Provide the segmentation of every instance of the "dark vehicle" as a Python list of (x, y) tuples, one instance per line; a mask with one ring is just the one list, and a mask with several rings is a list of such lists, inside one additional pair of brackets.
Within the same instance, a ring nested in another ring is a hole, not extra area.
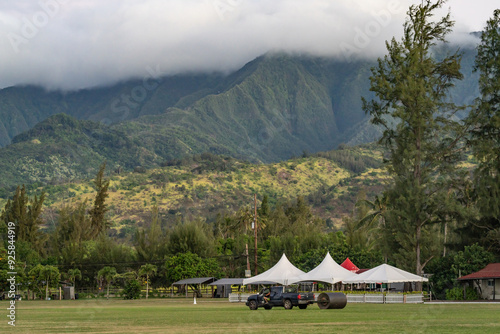
[(315, 302), (315, 297), (313, 293), (298, 293), (292, 288), (281, 286), (275, 286), (277, 287), (265, 288), (258, 294), (249, 296), (247, 300), (246, 304), (252, 311), (262, 307), (268, 310), (275, 306), (283, 307), (286, 309), (291, 309), (295, 306), (297, 306), (301, 309), (306, 309), (308, 305)]

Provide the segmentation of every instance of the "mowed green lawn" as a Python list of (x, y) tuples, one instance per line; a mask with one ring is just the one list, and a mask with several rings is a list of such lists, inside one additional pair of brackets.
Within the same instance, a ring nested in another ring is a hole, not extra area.
[(59, 301), (21, 301), (16, 303), (16, 328), (9, 327), (6, 309), (9, 305), (7, 301), (0, 302), (0, 333), (192, 333), (374, 333), (500, 333), (500, 304), (459, 304), (437, 305), (427, 304), (421, 305), (399, 304), (349, 304), (343, 310), (320, 310), (316, 304), (305, 310), (276, 308), (269, 310), (250, 311), (244, 304), (232, 304), (225, 300), (198, 299), (195, 306), (192, 299), (156, 299), (131, 301), (94, 299), (93, 300)]

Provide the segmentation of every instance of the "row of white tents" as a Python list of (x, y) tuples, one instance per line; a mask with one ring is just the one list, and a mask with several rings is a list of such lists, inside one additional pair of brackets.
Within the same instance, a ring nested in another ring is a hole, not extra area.
[(352, 283), (389, 283), (412, 282), (425, 282), (429, 279), (402, 270), (387, 264), (383, 264), (358, 275), (342, 267), (331, 257), (329, 252), (317, 267), (306, 273), (294, 266), (287, 258), (285, 253), (277, 264), (265, 272), (260, 274), (243, 280), (243, 285), (256, 284), (268, 284), (271, 282), (276, 284), (287, 285), (303, 282), (321, 282), (330, 284), (334, 284), (339, 282), (351, 284)]

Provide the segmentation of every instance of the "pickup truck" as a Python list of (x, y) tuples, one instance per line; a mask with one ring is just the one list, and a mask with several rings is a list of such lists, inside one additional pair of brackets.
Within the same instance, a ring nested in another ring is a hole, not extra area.
[[(289, 288), (282, 286), (276, 286), (274, 287), (262, 289), (259, 294), (252, 295), (248, 297), (246, 304), (252, 311), (262, 307), (269, 310), (276, 306), (284, 307), (286, 309), (291, 309), (295, 306), (297, 306), (301, 309), (306, 309), (308, 305), (315, 302), (315, 297), (313, 293), (302, 293), (294, 292), (293, 288)], [(267, 300), (263, 297), (268, 294)]]

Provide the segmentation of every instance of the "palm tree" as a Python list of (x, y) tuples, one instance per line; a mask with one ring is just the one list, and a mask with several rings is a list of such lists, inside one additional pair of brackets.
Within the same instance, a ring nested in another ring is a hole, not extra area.
[(72, 284), (76, 291), (76, 289), (75, 283), (76, 279), (80, 280), (82, 277), (81, 272), (79, 269), (75, 268), (76, 269), (69, 269), (67, 273), (68, 279)]
[(98, 272), (98, 279), (101, 280), (105, 281), (107, 286), (107, 299), (109, 299), (109, 289), (110, 285), (117, 276), (116, 268), (107, 266), (103, 268)]
[(376, 196), (374, 201), (372, 202), (365, 199), (361, 200), (356, 203), (356, 207), (360, 207), (363, 206), (368, 207), (369, 210), (363, 218), (362, 216), (358, 224), (361, 227), (366, 226), (369, 228), (378, 228), (381, 233), (383, 242), (379, 243), (379, 247), (383, 254), (387, 264), (387, 258), (390, 251), (390, 239), (391, 233), (386, 223), (386, 219), (389, 212), (389, 199), (386, 193), (383, 193), (382, 197)]
[(48, 298), (48, 293), (49, 285), (53, 285), (59, 281), (60, 275), (58, 268), (50, 265), (47, 265), (40, 269), (40, 277), (44, 279), (46, 282), (46, 301)]
[(146, 282), (147, 286), (146, 295), (146, 299), (148, 299), (149, 283), (149, 277), (154, 275), (157, 271), (157, 266), (150, 264), (146, 264), (140, 267), (139, 274), (141, 276), (146, 276)]

